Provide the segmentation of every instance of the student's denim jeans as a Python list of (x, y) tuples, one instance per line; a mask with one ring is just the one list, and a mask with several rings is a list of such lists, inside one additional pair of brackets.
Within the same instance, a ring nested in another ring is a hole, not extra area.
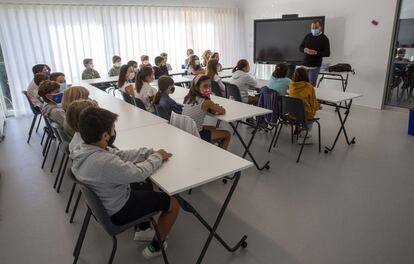
[(320, 67), (316, 68), (308, 69), (308, 75), (310, 83), (315, 87), (316, 87), (319, 73), (320, 73)]

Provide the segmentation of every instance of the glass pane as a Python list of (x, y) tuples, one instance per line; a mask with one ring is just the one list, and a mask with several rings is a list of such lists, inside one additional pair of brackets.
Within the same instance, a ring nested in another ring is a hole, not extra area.
[(8, 115), (13, 112), (13, 107), (11, 98), (10, 87), (9, 87), (7, 75), (2, 52), (0, 45), (0, 95), (0, 101), (1, 99), (0, 105), (6, 106), (7, 112), (7, 116)]

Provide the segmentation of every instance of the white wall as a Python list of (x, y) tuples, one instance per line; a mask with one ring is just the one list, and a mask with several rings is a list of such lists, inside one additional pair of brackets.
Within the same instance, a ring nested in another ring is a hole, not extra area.
[[(381, 109), (387, 71), (387, 67), (396, 5), (396, 0), (350, 0), (346, 1), (334, 0), (259, 0), (255, 1), (245, 0), (243, 4), (246, 28), (247, 44), (247, 55), (249, 60), (253, 62), (253, 20), (264, 18), (280, 18), (282, 14), (299, 14), (299, 16), (311, 16), (322, 15), (326, 16), (326, 34), (331, 40), (331, 57), (326, 59), (325, 62), (337, 63), (344, 62), (349, 63), (356, 69), (356, 75), (352, 76), (348, 87), (348, 91), (362, 93), (363, 97), (357, 100), (355, 104), (358, 104)], [(371, 23), (372, 19), (378, 20), (379, 25), (375, 27)], [(335, 84), (331, 82), (325, 84)]]
[(401, 10), (400, 14), (400, 18), (404, 19), (413, 18), (414, 18), (414, 0), (402, 0)]

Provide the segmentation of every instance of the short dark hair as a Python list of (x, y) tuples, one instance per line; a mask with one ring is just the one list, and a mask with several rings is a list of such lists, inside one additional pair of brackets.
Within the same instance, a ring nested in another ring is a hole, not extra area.
[(160, 56), (156, 56), (158, 57), (155, 57), (154, 62), (156, 66), (157, 64), (157, 66), (161, 63), (163, 62), (164, 58)]
[(318, 24), (322, 26), (323, 26), (323, 24), (321, 20), (319, 19), (314, 19), (312, 22), (312, 24)]
[(48, 80), (44, 80), (46, 81), (42, 82), (40, 86), (39, 85), (38, 95), (43, 98), (43, 99), (45, 102), (49, 102), (50, 101), (46, 96), (50, 94), (54, 91), (56, 91), (60, 90), (60, 86), (57, 82)]
[(130, 66), (134, 66), (134, 65), (138, 66), (138, 63), (136, 62), (137, 61), (132, 60), (128, 61), (127, 65)]
[(121, 60), (121, 57), (117, 55), (114, 55), (112, 58), (112, 62), (114, 63), (119, 60)]
[(292, 81), (295, 82), (300, 82), (302, 81), (309, 82), (308, 71), (303, 67), (299, 67), (298, 69), (297, 67), (293, 75)]
[(272, 74), (273, 77), (278, 78), (283, 78), (287, 76), (288, 68), (288, 67), (286, 63), (280, 63), (278, 64), (277, 64), (273, 73)]
[(51, 81), (56, 81), (58, 77), (62, 76), (65, 77), (65, 74), (61, 72), (55, 72), (51, 74), (49, 78), (50, 78)]
[(93, 61), (93, 59), (91, 58), (85, 58), (83, 61), (84, 66), (85, 66)]
[(90, 107), (81, 111), (79, 118), (79, 130), (82, 140), (87, 144), (97, 143), (101, 140), (102, 134), (106, 132), (110, 134), (114, 123), (117, 119), (118, 115), (109, 111), (105, 109), (99, 108)]
[(44, 67), (46, 66), (49, 68), (47, 69), (51, 69), (45, 64), (37, 64), (33, 66), (32, 69), (33, 74), (42, 73)]
[(49, 79), (50, 78), (45, 75), (40, 73), (38, 73), (34, 75), (34, 79), (33, 79), (35, 84), (38, 86), (39, 86), (41, 82)]

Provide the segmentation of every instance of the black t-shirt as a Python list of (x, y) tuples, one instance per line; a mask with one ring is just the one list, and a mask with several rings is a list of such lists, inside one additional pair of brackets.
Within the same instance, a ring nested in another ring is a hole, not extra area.
[(168, 75), (168, 68), (165, 66), (163, 66), (159, 67), (155, 66), (153, 67), (154, 75), (155, 79), (160, 79), (158, 78), (164, 75)]
[(299, 48), (301, 52), (305, 52), (304, 51), (305, 48), (312, 49), (317, 51), (317, 55), (309, 55), (305, 53), (304, 62), (304, 66), (311, 67), (321, 67), (323, 57), (329, 57), (330, 55), (330, 46), (329, 39), (323, 33), (317, 36), (314, 36), (310, 33), (306, 35)]

